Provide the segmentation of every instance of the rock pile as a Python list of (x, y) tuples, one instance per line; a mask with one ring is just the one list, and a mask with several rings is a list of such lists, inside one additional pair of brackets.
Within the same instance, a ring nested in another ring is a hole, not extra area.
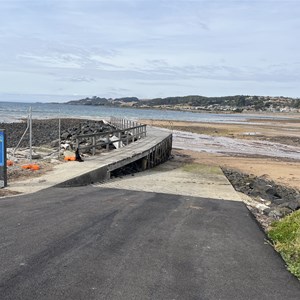
[(264, 176), (259, 177), (242, 173), (235, 170), (223, 169), (223, 171), (226, 176), (236, 190), (245, 194), (257, 200), (257, 210), (267, 216), (274, 219), (278, 219), (296, 210), (300, 209), (300, 193), (298, 190), (290, 188), (277, 184), (273, 181), (269, 180)]
[[(59, 133), (58, 124), (59, 124), (58, 119), (46, 119), (42, 120), (32, 120), (32, 142), (33, 146), (37, 146), (48, 145), (54, 140), (58, 138), (58, 131)], [(6, 130), (7, 140), (7, 147), (12, 148), (16, 147), (25, 130), (27, 126), (27, 122), (25, 120), (24, 122), (6, 123), (0, 123), (0, 128)], [(81, 119), (61, 119), (61, 133), (73, 127), (78, 127), (84, 121)], [(27, 132), (22, 141), (19, 147), (25, 148), (29, 146), (29, 132)]]
[[(64, 149), (75, 150), (76, 141), (76, 137), (78, 136), (109, 132), (116, 129), (115, 127), (103, 121), (91, 121), (87, 120), (76, 125), (68, 128), (62, 131), (61, 132), (61, 145)], [(92, 146), (92, 138), (80, 139), (80, 146)], [(52, 148), (58, 147), (59, 139), (54, 139), (50, 144)], [(91, 150), (84, 151), (83, 147), (81, 152), (88, 152)]]
[[(106, 124), (102, 121), (93, 121), (78, 119), (61, 119), (61, 138), (62, 142), (67, 141), (73, 141), (75, 135), (80, 134), (91, 134), (97, 132), (101, 132), (113, 129), (110, 125)], [(58, 146), (58, 136), (59, 130), (58, 126), (59, 122), (58, 119), (46, 119), (42, 120), (32, 120), (32, 145), (35, 146), (45, 146), (45, 145), (54, 147)], [(5, 129), (7, 138), (7, 147), (12, 148), (16, 147), (21, 138), (25, 131), (27, 126), (27, 122), (18, 122), (13, 123), (0, 123), (0, 128)], [(29, 132), (27, 132), (22, 141), (20, 145), (21, 148), (29, 147)]]

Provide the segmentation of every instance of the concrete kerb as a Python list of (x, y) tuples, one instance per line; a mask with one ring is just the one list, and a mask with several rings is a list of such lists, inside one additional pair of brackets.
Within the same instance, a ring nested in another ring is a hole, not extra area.
[(108, 170), (107, 166), (103, 166), (105, 167), (100, 167), (100, 168), (72, 178), (63, 182), (54, 185), (54, 187), (64, 188), (67, 187), (75, 187), (84, 186), (95, 183), (96, 182), (100, 182), (108, 180), (110, 177), (110, 173)]

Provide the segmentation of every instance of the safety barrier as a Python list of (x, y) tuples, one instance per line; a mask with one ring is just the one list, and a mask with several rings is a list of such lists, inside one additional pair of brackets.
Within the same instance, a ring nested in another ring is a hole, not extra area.
[[(105, 132), (101, 132), (92, 134), (82, 135), (78, 135), (76, 138), (76, 149), (83, 150), (92, 150), (92, 155), (95, 155), (97, 149), (101, 149), (105, 148), (108, 152), (110, 144), (114, 144), (115, 148), (120, 148), (129, 144), (130, 143), (140, 139), (146, 137), (147, 131), (146, 125), (142, 124), (132, 121), (124, 119), (119, 119), (112, 117), (110, 124), (113, 125), (116, 129)], [(88, 145), (81, 145), (85, 143)]]

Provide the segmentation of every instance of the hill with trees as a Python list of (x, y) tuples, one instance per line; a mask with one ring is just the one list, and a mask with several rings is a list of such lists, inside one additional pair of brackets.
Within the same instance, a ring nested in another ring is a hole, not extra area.
[(66, 104), (75, 105), (113, 106), (122, 107), (153, 108), (161, 109), (180, 110), (207, 111), (225, 111), (232, 112), (255, 111), (286, 112), (300, 112), (300, 98), (294, 98), (279, 96), (281, 97), (259, 96), (240, 95), (217, 97), (208, 97), (196, 95), (189, 95), (191, 96), (158, 98), (143, 100), (139, 99), (136, 97), (128, 97), (112, 99), (103, 98), (96, 96), (90, 98), (88, 97), (83, 99), (70, 101)]

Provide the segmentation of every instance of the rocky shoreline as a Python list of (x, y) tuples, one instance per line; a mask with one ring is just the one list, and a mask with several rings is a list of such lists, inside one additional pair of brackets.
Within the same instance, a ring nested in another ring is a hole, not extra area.
[(295, 189), (280, 185), (271, 180), (268, 179), (264, 176), (256, 176), (243, 173), (236, 170), (223, 168), (223, 172), (235, 189), (235, 190), (248, 196), (254, 201), (247, 203), (248, 207), (257, 219), (265, 229), (274, 221), (279, 219), (295, 211), (300, 209), (300, 190)]
[[(102, 121), (94, 121), (79, 119), (61, 119), (61, 137), (62, 141), (69, 140), (74, 140), (74, 135), (91, 134), (110, 130), (113, 128)], [(53, 145), (53, 141), (58, 141), (59, 135), (59, 119), (33, 119), (32, 122), (32, 145), (37, 147), (40, 146), (49, 146)], [(21, 138), (25, 131), (27, 126), (27, 122), (16, 122), (12, 123), (0, 123), (0, 128), (5, 129), (7, 138), (7, 147), (12, 148), (16, 147)], [(24, 148), (29, 146), (29, 132), (27, 132), (24, 137), (20, 145), (20, 147)]]
[[(58, 119), (35, 120), (35, 118), (32, 122), (32, 145), (35, 146), (49, 145), (53, 140), (58, 139), (59, 130), (58, 127), (59, 122)], [(5, 129), (7, 138), (7, 147), (10, 148), (16, 147), (20, 139), (25, 131), (27, 126), (27, 122), (23, 121), (24, 122), (4, 123), (0, 123), (0, 128)], [(62, 132), (69, 129), (70, 127), (79, 126), (83, 120), (77, 119), (61, 119), (61, 130)], [(22, 141), (19, 147), (29, 147), (29, 133), (27, 132)]]

